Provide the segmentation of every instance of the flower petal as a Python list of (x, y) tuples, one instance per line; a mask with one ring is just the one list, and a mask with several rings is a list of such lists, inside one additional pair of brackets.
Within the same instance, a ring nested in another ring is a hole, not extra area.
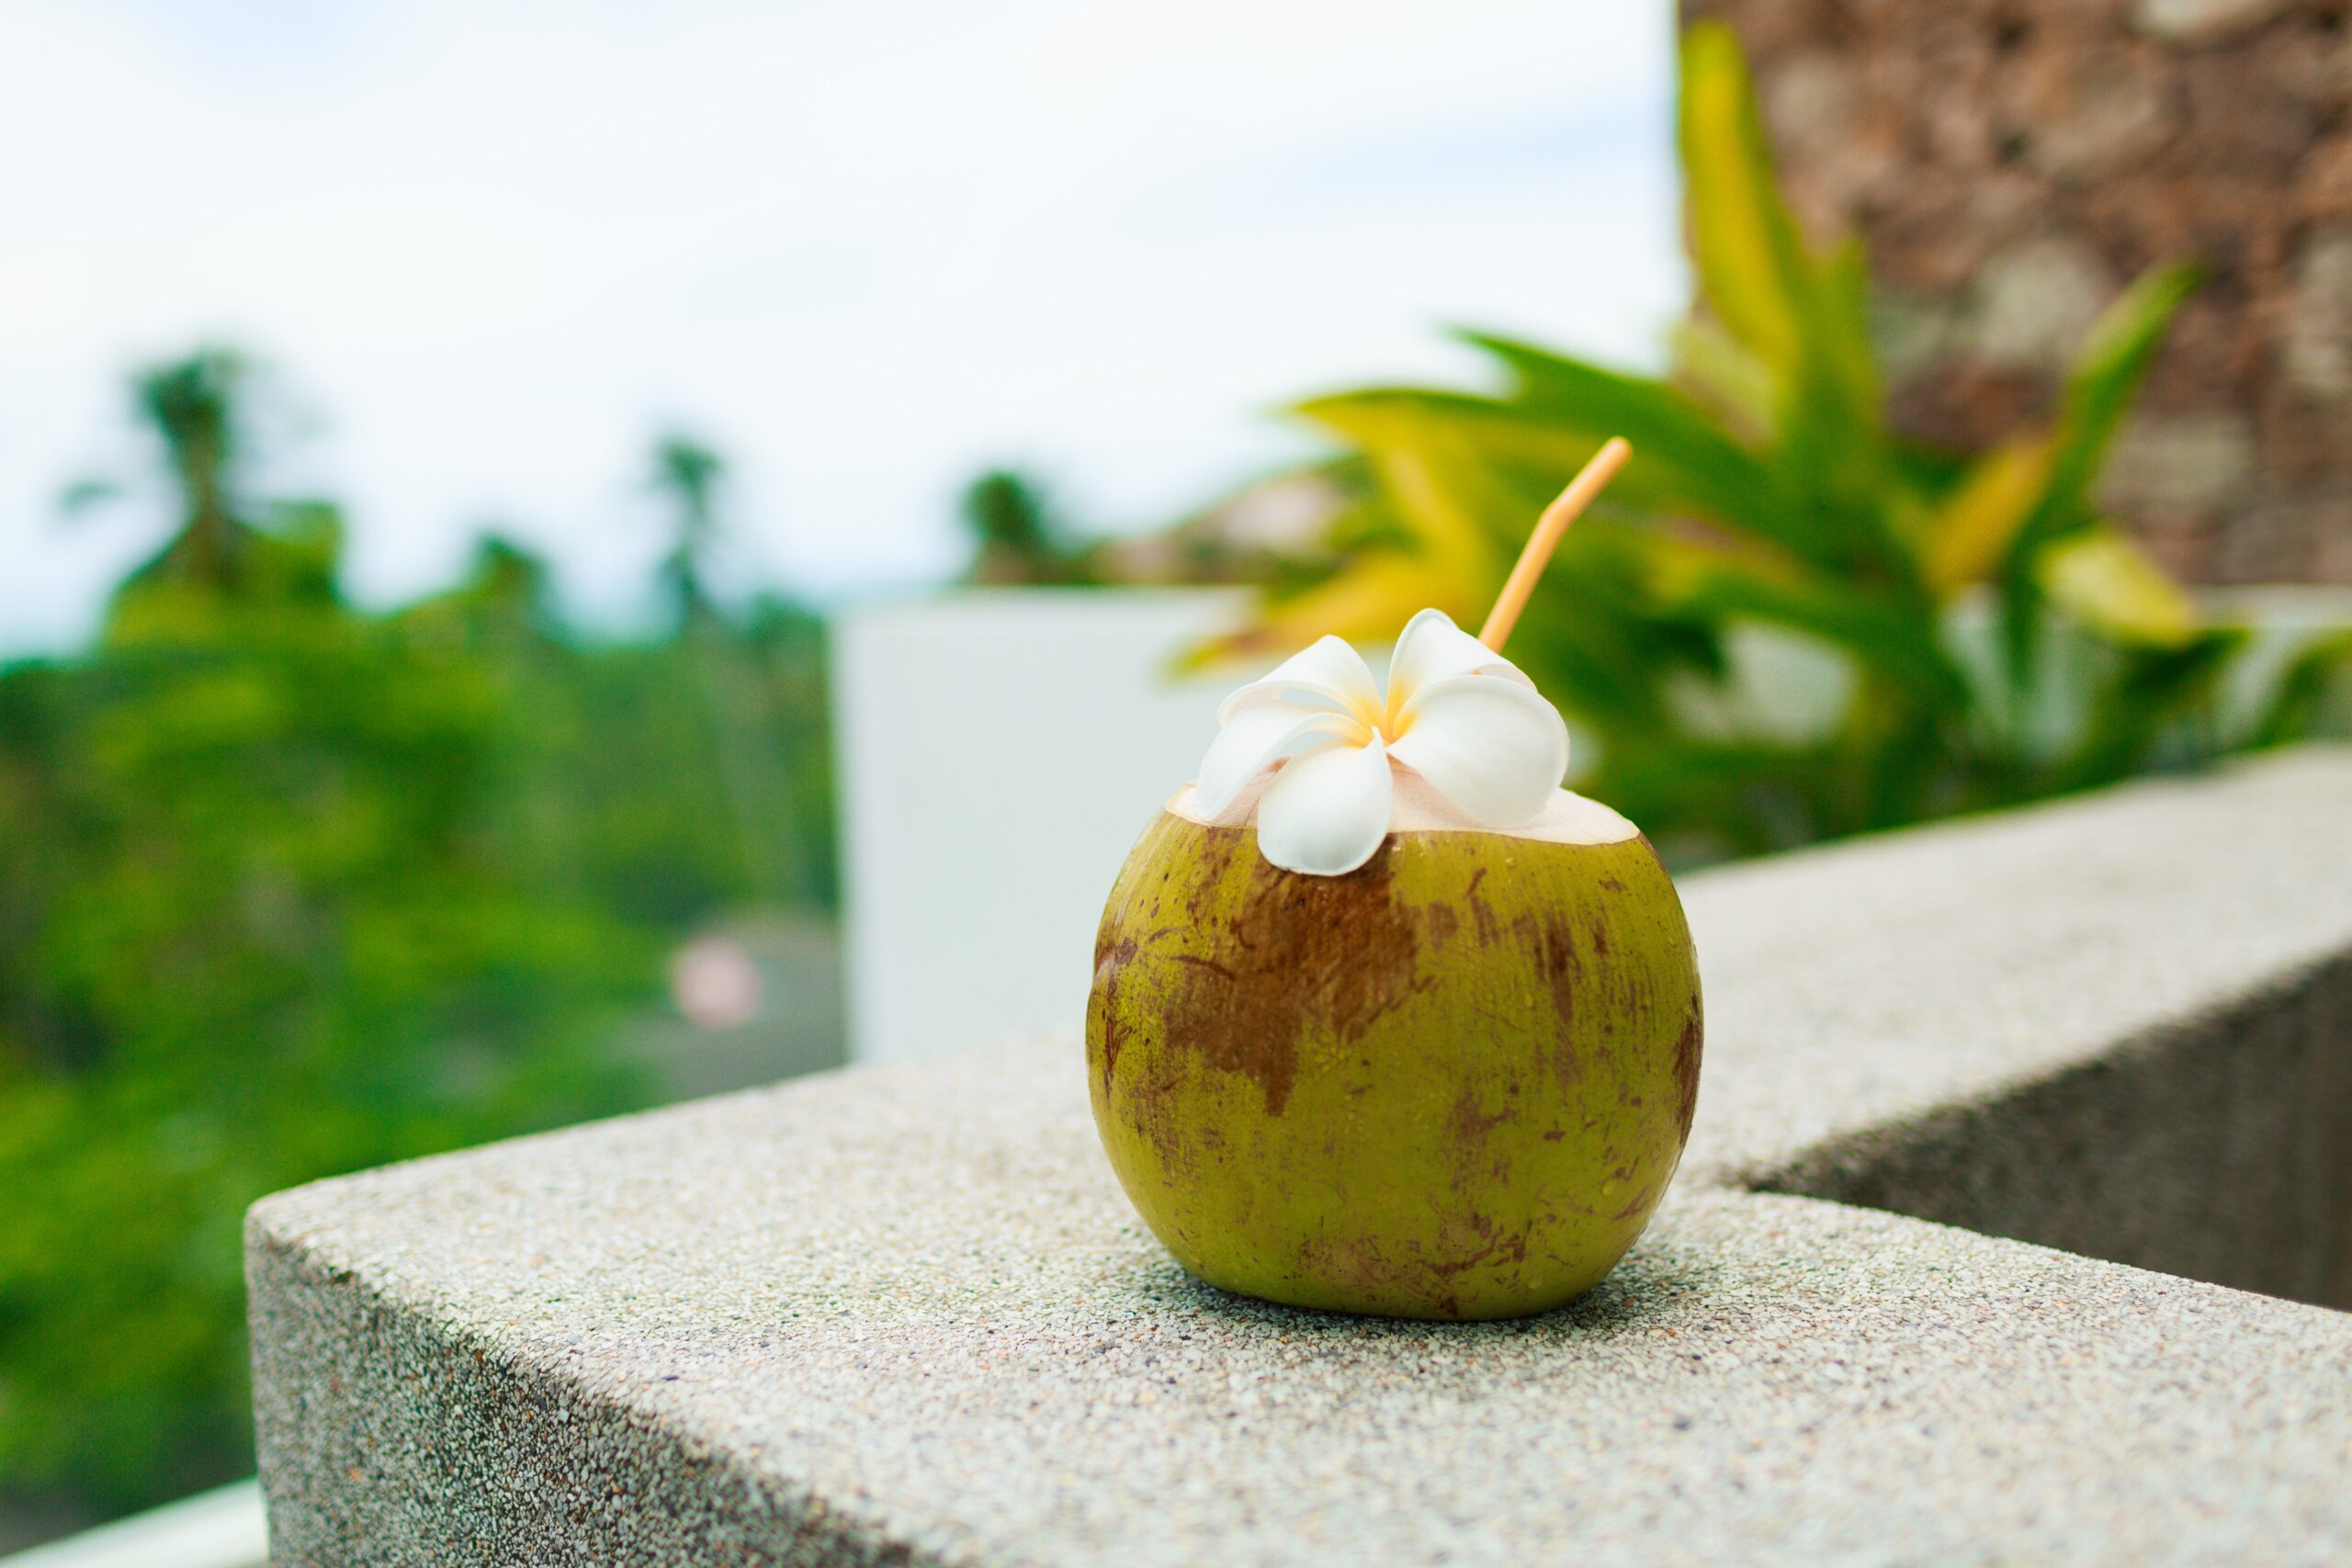
[(1266, 676), (1241, 687), (1226, 699), (1218, 711), (1221, 723), (1245, 708), (1273, 701), (1376, 717), (1382, 705), (1379, 688), (1363, 659), (1348, 644), (1336, 637), (1327, 636), (1277, 667)]
[(1310, 738), (1332, 739), (1351, 721), (1327, 710), (1304, 708), (1278, 701), (1238, 710), (1224, 722), (1202, 761), (1195, 790), (1196, 805), (1208, 817), (1219, 816), (1261, 771)]
[(1309, 874), (1337, 875), (1357, 869), (1378, 850), (1389, 829), (1392, 790), (1390, 765), (1384, 747), (1376, 737), (1363, 747), (1335, 741), (1295, 757), (1277, 774), (1260, 799), (1257, 828), (1260, 850), (1267, 861), (1280, 868)]
[(1561, 784), (1568, 760), (1568, 737), (1559, 713), (1531, 687), (1473, 673), (1442, 680), (1418, 692), (1405, 714), (1406, 732), (1389, 749), (1396, 760), (1412, 769), (1468, 816), (1492, 828), (1516, 827), (1540, 813)]
[(1416, 694), (1443, 680), (1474, 673), (1495, 675), (1532, 690), (1532, 682), (1502, 656), (1461, 629), (1441, 610), (1429, 608), (1416, 614), (1398, 637), (1388, 671), (1388, 712), (1398, 715)]

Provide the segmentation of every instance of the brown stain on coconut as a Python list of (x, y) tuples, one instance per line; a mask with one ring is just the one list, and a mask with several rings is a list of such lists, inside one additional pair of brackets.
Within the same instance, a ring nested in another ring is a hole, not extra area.
[(1433, 944), (1442, 944), (1450, 942), (1459, 930), (1460, 920), (1453, 908), (1446, 903), (1436, 903), (1422, 907), (1421, 914), (1427, 925), (1429, 937)]
[(1499, 941), (1501, 934), (1499, 924), (1491, 908), (1479, 895), (1479, 886), (1487, 874), (1487, 868), (1480, 865), (1470, 877), (1464, 891), (1464, 901), (1469, 908), (1476, 927), (1478, 942), (1490, 947)]
[(1102, 1076), (1105, 1093), (1110, 1090), (1117, 1060), (1132, 1029), (1118, 1000), (1118, 988), (1122, 973), (1139, 950), (1139, 944), (1131, 939), (1112, 942), (1099, 936), (1095, 954), (1094, 990), (1101, 1017)]
[(1676, 1043), (1674, 1071), (1679, 1091), (1678, 1122), (1682, 1138), (1687, 1141), (1695, 1115), (1702, 1062), (1703, 1032), (1702, 1013), (1694, 997), (1692, 1008)]
[(1458, 1149), (1466, 1151), (1475, 1145), (1483, 1144), (1491, 1132), (1511, 1120), (1511, 1111), (1507, 1108), (1490, 1114), (1482, 1112), (1478, 1092), (1475, 1086), (1465, 1082), (1454, 1102), (1449, 1119), (1449, 1131)]
[[(1342, 1043), (1351, 1043), (1427, 983), (1417, 976), (1422, 942), (1421, 922), (1394, 897), (1391, 840), (1359, 870), (1339, 876), (1313, 876), (1280, 870), (1258, 856), (1251, 842), (1248, 884), (1233, 905), (1227, 963), (1184, 960), (1168, 972), (1164, 1042), (1170, 1049), (1191, 1051), (1213, 1069), (1246, 1075), (1260, 1083), (1268, 1114), (1280, 1115), (1288, 1103), (1296, 1075), (1298, 1037), (1310, 1018), (1328, 1021)], [(1208, 890), (1221, 888), (1242, 835), (1233, 834), (1221, 865), (1207, 868), (1192, 901), (1196, 919)]]
[(1573, 1033), (1579, 996), (1586, 982), (1586, 967), (1577, 947), (1575, 928), (1566, 916), (1555, 914), (1545, 919), (1539, 929), (1532, 918), (1523, 916), (1514, 924), (1524, 944), (1532, 952), (1551, 997), (1555, 1023), (1551, 1061), (1554, 1072), (1564, 1086), (1573, 1085), (1583, 1077), (1586, 1066), (1574, 1048)]

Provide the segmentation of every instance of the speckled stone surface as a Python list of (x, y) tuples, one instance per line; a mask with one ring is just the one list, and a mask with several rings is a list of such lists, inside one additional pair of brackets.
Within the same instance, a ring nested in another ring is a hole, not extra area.
[(2352, 748), (2322, 746), (2190, 779), (2153, 781), (2007, 814), (1884, 835), (1710, 871), (1686, 879), (1683, 891), (1706, 986), (1707, 1048), (1702, 1110), (1682, 1178), (1729, 1182), (1791, 1164), (1823, 1144), (2014, 1089), (2188, 1024), (2352, 955)]
[(2352, 1307), (2352, 747), (2267, 758), (2209, 778), (2151, 782), (1990, 819), (1935, 826), (1690, 877), (1684, 893), (1706, 986), (1707, 1043), (1700, 1110), (1680, 1183), (1758, 1187), (1870, 1204), (2198, 1278)]
[(2082, 1227), (2076, 1247), (2190, 1260), (2212, 1274), (2325, 1294), (2304, 1258), (2341, 1258), (2352, 928), (2352, 753), (2317, 753), (1690, 879), (1711, 1022), (1700, 1120), (1684, 1175), (1654, 1228), (1610, 1280), (1565, 1312), (1521, 1324), (1430, 1326), (1317, 1316), (1227, 1297), (1186, 1279), (1135, 1222), (1095, 1146), (1076, 1040), (1039, 1040), (929, 1066), (849, 1073), (323, 1183), (265, 1201), (248, 1227), (261, 1455), (279, 1563), (1249, 1563), (2345, 1562), (2352, 1550), (2352, 1316), (1799, 1193), (1951, 1213), (2015, 1234)]

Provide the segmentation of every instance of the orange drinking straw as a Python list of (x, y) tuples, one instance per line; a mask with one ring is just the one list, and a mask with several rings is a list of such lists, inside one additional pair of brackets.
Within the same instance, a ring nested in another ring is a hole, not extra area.
[(1564, 533), (1630, 458), (1633, 449), (1623, 437), (1611, 437), (1544, 511), (1479, 634), (1478, 641), (1498, 653), (1521, 615)]

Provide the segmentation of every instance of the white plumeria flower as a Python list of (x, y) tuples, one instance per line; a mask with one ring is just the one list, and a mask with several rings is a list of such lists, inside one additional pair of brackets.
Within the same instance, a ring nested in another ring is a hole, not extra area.
[(1273, 865), (1306, 874), (1336, 876), (1369, 861), (1390, 829), (1393, 766), (1409, 768), (1467, 818), (1496, 829), (1521, 826), (1542, 812), (1562, 783), (1568, 759), (1568, 739), (1563, 719), (1520, 671), (1432, 608), (1415, 615), (1396, 644), (1385, 696), (1363, 659), (1338, 637), (1325, 637), (1227, 698), (1220, 711), (1220, 731), (1204, 758), (1194, 793), (1198, 810), (1217, 818), (1267, 769), (1281, 764), (1258, 802), (1257, 831), (1261, 853)]

